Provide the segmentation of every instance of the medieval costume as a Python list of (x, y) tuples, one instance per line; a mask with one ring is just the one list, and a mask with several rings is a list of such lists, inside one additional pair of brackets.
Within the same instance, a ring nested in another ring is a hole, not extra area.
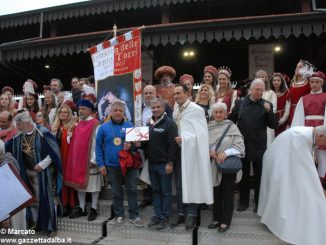
[(313, 128), (309, 127), (293, 127), (280, 134), (266, 151), (263, 160), (263, 165), (258, 213), (261, 217), (261, 221), (277, 236), (288, 243), (299, 245), (322, 245), (326, 244), (325, 228), (326, 226), (326, 199), (316, 171), (313, 154), (314, 142), (314, 137)]
[(289, 99), (291, 104), (290, 105), (290, 112), (288, 122), (289, 125), (291, 125), (293, 118), (295, 109), (300, 98), (310, 92), (310, 86), (308, 81), (306, 80), (300, 83), (293, 82), (289, 90)]
[(291, 85), (289, 91), (290, 108), (290, 112), (288, 122), (288, 124), (290, 127), (293, 119), (295, 109), (298, 102), (301, 97), (309, 93), (310, 91), (310, 85), (308, 80), (311, 75), (312, 75), (314, 70), (314, 66), (307, 61), (303, 60), (300, 60), (297, 65), (295, 72), (294, 78), (291, 82)]
[(11, 124), (10, 127), (6, 129), (1, 129), (0, 127), (0, 140), (1, 140), (6, 143), (8, 141), (14, 137), (15, 134), (16, 136), (17, 131)]
[(70, 145), (69, 149), (68, 158), (66, 169), (66, 175), (65, 184), (74, 188), (79, 191), (90, 192), (96, 191), (100, 191), (101, 185), (97, 184), (101, 182), (98, 179), (98, 172), (97, 167), (91, 166), (91, 162), (95, 163), (95, 140), (93, 143), (93, 139), (95, 139), (96, 129), (99, 124), (98, 120), (90, 117), (86, 120), (80, 120), (76, 126), (74, 132)]
[[(182, 197), (183, 203), (200, 203), (213, 204), (213, 187), (212, 178), (209, 155), (208, 135), (207, 124), (205, 118), (203, 109), (194, 103), (187, 100), (182, 106), (178, 106), (174, 114), (174, 118), (178, 126), (179, 134), (182, 138), (181, 149), (181, 163), (182, 185)], [(196, 120), (192, 119), (196, 118)]]
[[(87, 191), (92, 193), (92, 209), (89, 218), (89, 222), (92, 211), (95, 213), (97, 208), (97, 203), (102, 184), (102, 177), (96, 164), (95, 150), (96, 142), (96, 130), (99, 124), (98, 120), (90, 116), (87, 119), (79, 121), (74, 130), (73, 136), (72, 136), (69, 149), (67, 164), (65, 168), (65, 179), (64, 181), (65, 185), (72, 187), (77, 190), (79, 206), (75, 211), (77, 212), (71, 214), (70, 218), (77, 218), (81, 216), (85, 216), (87, 213), (85, 200)], [(77, 103), (77, 107), (82, 106), (88, 107), (93, 110), (95, 109), (92, 103), (87, 100), (81, 100)]]
[[(320, 90), (315, 92), (311, 91), (311, 93), (301, 97), (296, 107), (291, 127), (292, 126), (303, 126), (314, 127), (322, 125), (326, 125), (325, 114), (326, 116), (326, 93), (322, 93), (322, 89), (320, 86)], [(325, 181), (326, 173), (326, 149), (317, 149), (316, 154), (318, 165), (318, 172), (322, 182)], [(323, 73), (314, 73), (310, 79), (314, 79), (313, 78), (321, 80), (321, 87), (325, 76)]]
[(172, 110), (174, 107), (174, 98), (173, 94), (175, 85), (172, 82), (176, 75), (176, 73), (175, 69), (169, 66), (161, 66), (155, 71), (154, 76), (157, 81), (160, 81), (162, 75), (166, 74), (170, 76), (171, 80), (172, 81), (165, 82), (155, 85), (156, 92), (158, 97), (163, 99)]
[(216, 100), (216, 102), (221, 102), (226, 104), (227, 106), (227, 112), (230, 113), (231, 113), (232, 110), (235, 104), (235, 102), (237, 98), (237, 90), (232, 90), (223, 97), (218, 97)]
[[(39, 126), (35, 126), (32, 132), (25, 134), (20, 134), (14, 137), (13, 139), (6, 143), (6, 151), (11, 152), (18, 162), (20, 170), (20, 175), (38, 201), (27, 208), (27, 222), (31, 223), (35, 222), (37, 228), (50, 232), (57, 231), (57, 222), (56, 207), (59, 203), (59, 194), (62, 188), (62, 175), (60, 151), (55, 138), (46, 128)], [(35, 171), (34, 168), (38, 163), (44, 171), (39, 172)]]
[[(61, 126), (58, 130), (55, 135), (59, 144), (62, 161), (62, 164), (63, 178), (65, 181), (65, 176), (66, 170), (68, 163), (67, 164), (69, 153), (70, 143), (69, 145), (68, 140), (70, 137), (69, 133), (70, 134), (72, 132), (68, 132), (69, 129), (63, 126)], [(75, 207), (77, 202), (76, 197), (76, 193), (75, 189), (65, 185), (63, 185), (61, 199), (62, 197), (62, 204), (64, 207), (68, 207), (72, 208)]]
[(287, 124), (286, 122), (289, 116), (290, 104), (288, 97), (289, 92), (287, 91), (285, 91), (285, 92), (277, 94), (277, 109), (275, 114), (279, 121), (279, 125), (278, 129), (275, 130), (275, 136), (279, 135), (282, 132), (287, 129)]

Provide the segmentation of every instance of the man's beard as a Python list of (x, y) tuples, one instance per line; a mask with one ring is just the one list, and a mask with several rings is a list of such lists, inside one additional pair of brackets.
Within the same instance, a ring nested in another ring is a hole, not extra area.
[(170, 84), (171, 82), (171, 80), (169, 79), (165, 79), (160, 83), (165, 86), (166, 86)]
[(83, 115), (79, 115), (79, 117), (81, 120), (85, 120), (89, 117), (84, 115)]

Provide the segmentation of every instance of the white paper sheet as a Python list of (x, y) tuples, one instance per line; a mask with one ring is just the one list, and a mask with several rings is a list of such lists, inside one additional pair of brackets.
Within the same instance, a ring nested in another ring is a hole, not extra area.
[(17, 178), (10, 168), (8, 164), (4, 164), (4, 165), (0, 167), (0, 222), (9, 217), (9, 214), (14, 210), (29, 200), (32, 196), (28, 193), (24, 187)]
[(127, 128), (126, 131), (126, 142), (139, 141), (148, 141), (149, 139), (149, 128), (147, 127), (135, 127), (133, 128)]

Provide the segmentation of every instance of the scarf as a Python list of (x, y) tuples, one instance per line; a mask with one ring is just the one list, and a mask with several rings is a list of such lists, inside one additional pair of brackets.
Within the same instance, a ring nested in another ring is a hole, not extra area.
[(238, 149), (240, 152), (242, 157), (244, 156), (245, 152), (243, 137), (240, 132), (236, 125), (231, 121), (229, 120), (224, 120), (220, 122), (216, 122), (215, 120), (210, 122), (208, 126), (209, 136), (209, 144), (210, 148), (214, 148), (215, 150), (215, 147), (218, 141), (230, 123), (232, 125), (231, 126), (221, 144), (218, 150), (220, 152), (224, 151), (227, 149), (232, 147)]

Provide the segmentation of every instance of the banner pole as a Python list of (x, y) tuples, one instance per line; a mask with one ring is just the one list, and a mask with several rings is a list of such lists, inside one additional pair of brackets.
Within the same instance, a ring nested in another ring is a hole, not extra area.
[(117, 35), (117, 28), (116, 24), (114, 24), (113, 29), (113, 37), (115, 38)]

